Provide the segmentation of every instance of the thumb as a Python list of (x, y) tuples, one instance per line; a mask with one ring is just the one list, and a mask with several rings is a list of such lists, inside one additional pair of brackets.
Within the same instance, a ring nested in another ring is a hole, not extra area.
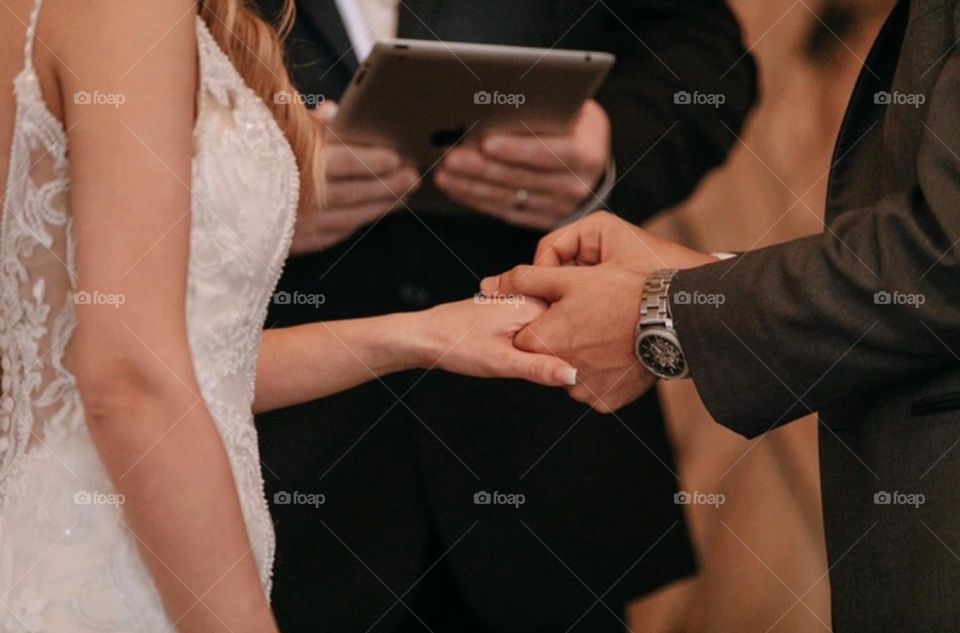
[(499, 276), (485, 278), (481, 283), (481, 291), (488, 295), (505, 294), (527, 295), (551, 301), (559, 300), (563, 296), (568, 272), (562, 268), (521, 265)]
[(316, 109), (312, 111), (312, 115), (324, 125), (328, 125), (333, 122), (338, 112), (339, 107), (336, 101), (328, 100), (320, 104)]
[(551, 355), (530, 353), (516, 350), (509, 357), (506, 377), (523, 379), (541, 385), (551, 387), (568, 387), (577, 385), (577, 370), (561, 359)]

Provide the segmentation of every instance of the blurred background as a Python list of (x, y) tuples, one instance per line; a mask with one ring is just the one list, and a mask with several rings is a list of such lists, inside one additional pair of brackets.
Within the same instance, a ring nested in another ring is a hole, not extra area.
[[(712, 422), (691, 384), (660, 385), (676, 449), (682, 490), (725, 495), (721, 506), (685, 505), (702, 570), (697, 578), (670, 586), (632, 605), (628, 622), (634, 632), (801, 633), (831, 630), (829, 592), (818, 483), (817, 422), (812, 417), (749, 441)], [(890, 0), (728, 0), (741, 23), (745, 40), (760, 69), (761, 100), (726, 165), (709, 176), (688, 203), (655, 219), (647, 228), (703, 251), (735, 251), (753, 249), (821, 231), (827, 181), (834, 141), (857, 74), (876, 34), (894, 2)]]

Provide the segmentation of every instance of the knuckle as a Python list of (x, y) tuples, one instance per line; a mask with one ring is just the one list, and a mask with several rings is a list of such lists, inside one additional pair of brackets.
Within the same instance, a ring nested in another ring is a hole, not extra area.
[(387, 187), (396, 194), (404, 193), (411, 185), (414, 179), (408, 171), (398, 171), (390, 175), (386, 180)]
[(484, 143), (481, 147), (482, 154), (497, 157), (509, 156), (515, 154), (518, 149), (518, 139), (508, 135), (495, 135), (489, 138), (496, 139), (496, 145), (492, 146)]
[(578, 178), (572, 178), (564, 188), (564, 192), (567, 198), (570, 198), (574, 200), (582, 200), (591, 194), (591, 189)]
[(533, 267), (527, 264), (522, 264), (516, 266), (505, 274), (509, 281), (512, 282), (526, 275), (531, 271)]
[(499, 284), (497, 292), (503, 292), (504, 288), (508, 288), (513, 286), (517, 275), (515, 268), (501, 274), (499, 277)]
[(528, 366), (529, 376), (533, 378), (543, 380), (547, 378), (549, 373), (547, 362), (541, 359), (535, 359), (537, 360), (530, 361)]
[(569, 390), (570, 397), (576, 401), (586, 404), (590, 404), (592, 397), (589, 391), (581, 386), (579, 385)]
[(499, 284), (497, 291), (499, 293), (507, 293), (512, 292), (512, 290), (516, 285), (518, 280), (522, 274), (516, 267), (500, 275)]
[(614, 412), (614, 410), (605, 400), (598, 399), (591, 404), (593, 410), (599, 413), (604, 414), (610, 414)]
[(447, 187), (451, 191), (461, 196), (469, 196), (473, 195), (473, 191), (469, 181), (462, 177), (454, 175), (449, 178)]
[(452, 173), (445, 172), (434, 176), (434, 181), (438, 187), (449, 194), (460, 194), (462, 189), (462, 179)]
[(461, 171), (470, 174), (488, 174), (491, 170), (492, 163), (475, 152), (468, 152), (464, 154), (459, 162)]

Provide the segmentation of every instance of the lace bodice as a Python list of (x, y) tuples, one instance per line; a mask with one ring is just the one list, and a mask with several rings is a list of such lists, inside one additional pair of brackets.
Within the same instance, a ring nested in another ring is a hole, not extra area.
[[(2, 353), (2, 397), (0, 401), (0, 546), (14, 551), (0, 551), (0, 591), (15, 615), (5, 621), (0, 606), (0, 631), (36, 630), (23, 623), (50, 600), (41, 577), (33, 585), (28, 581), (42, 570), (32, 569), (25, 581), (16, 578), (23, 538), (45, 538), (48, 546), (64, 527), (56, 521), (51, 534), (16, 534), (35, 520), (39, 529), (51, 523), (33, 495), (78, 494), (78, 486), (100, 485), (99, 492), (112, 489), (100, 465), (90, 466), (74, 447), (90, 444), (69, 356), (77, 303), (111, 298), (76, 292), (75, 245), (69, 203), (68, 148), (64, 128), (46, 106), (32, 60), (34, 34), (42, 0), (38, 0), (28, 27), (24, 70), (14, 80), (16, 112), (8, 179), (0, 232), (0, 349)], [(202, 395), (218, 426), (232, 466), (248, 530), (266, 592), (273, 558), (273, 532), (263, 492), (257, 443), (251, 412), (256, 355), (267, 307), (290, 244), (299, 192), (298, 170), (292, 151), (266, 105), (248, 87), (198, 16), (196, 24), (200, 66), (194, 146), (187, 314), (189, 340)], [(109, 555), (104, 565), (114, 583), (133, 582), (128, 574), (142, 574), (139, 564), (115, 561), (136, 548), (124, 545)], [(58, 510), (67, 524), (82, 524), (91, 508), (75, 501)], [(142, 596), (133, 591), (126, 598), (132, 607), (148, 612), (155, 601), (147, 579)]]

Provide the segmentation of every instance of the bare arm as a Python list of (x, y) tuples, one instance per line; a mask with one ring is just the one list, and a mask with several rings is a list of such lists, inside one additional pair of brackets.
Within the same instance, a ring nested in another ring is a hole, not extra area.
[(565, 386), (575, 383), (576, 371), (566, 363), (550, 355), (522, 352), (514, 347), (514, 336), (545, 310), (544, 304), (532, 298), (515, 296), (482, 300), (472, 299), (439, 306), (425, 311), (307, 325), (265, 331), (259, 357), (254, 408), (257, 413), (304, 402), (333, 394), (386, 374), (417, 368), (437, 368), (477, 377), (521, 378), (548, 386)]
[[(74, 346), (75, 370), (91, 436), (118, 491), (124, 495), (127, 519), (171, 617), (181, 632), (269, 633), (277, 630), (258, 578), (227, 457), (213, 420), (200, 396), (187, 339), (185, 301), (189, 241), (192, 132), (197, 77), (194, 3), (186, 0), (108, 2), (91, 0), (81, 3), (48, 3), (52, 27), (71, 155), (71, 205), (75, 220), (79, 290), (120, 294), (124, 299), (120, 306), (78, 305)], [(121, 107), (75, 104), (72, 96), (79, 91), (124, 95)]]

